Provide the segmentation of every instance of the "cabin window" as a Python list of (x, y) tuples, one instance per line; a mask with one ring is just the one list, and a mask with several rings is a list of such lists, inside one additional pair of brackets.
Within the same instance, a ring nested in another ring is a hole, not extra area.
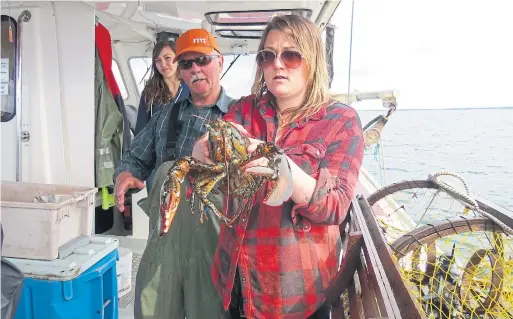
[(129, 63), (133, 78), (137, 86), (139, 94), (141, 94), (145, 86), (146, 82), (149, 78), (151, 74), (152, 60), (148, 57), (133, 57), (129, 59)]
[(312, 9), (305, 9), (298, 8), (294, 9), (277, 10), (275, 9), (236, 11), (224, 11), (208, 12), (204, 14), (209, 24), (219, 26), (265, 26), (274, 17), (280, 15), (288, 15), (292, 14), (301, 15), (309, 19), (312, 14)]
[(1, 115), (1, 122), (7, 122), (14, 118), (16, 111), (16, 72), (17, 28), (17, 24), (16, 20), (9, 16), (5, 15), (1, 15), (1, 70), (0, 75)]
[(123, 100), (126, 100), (128, 97), (128, 92), (120, 70), (119, 65), (116, 60), (112, 59), (112, 72), (120, 90), (121, 95)]
[[(228, 94), (232, 97), (237, 99), (243, 96), (250, 95), (256, 71), (255, 54), (251, 54), (247, 55), (225, 55), (224, 58), (223, 75), (221, 83)], [(233, 67), (229, 67), (233, 62)], [(242, 74), (246, 76), (241, 76)]]

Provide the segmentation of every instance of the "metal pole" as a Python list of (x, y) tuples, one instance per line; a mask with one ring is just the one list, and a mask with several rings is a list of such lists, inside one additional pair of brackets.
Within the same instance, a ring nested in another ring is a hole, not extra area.
[(21, 56), (22, 48), (22, 38), (23, 30), (22, 26), (23, 22), (28, 22), (31, 18), (31, 14), (29, 10), (24, 10), (20, 15), (17, 21), (17, 40), (15, 52), (16, 52), (16, 66), (15, 64), (16, 72), (16, 102), (15, 109), (16, 107), (17, 127), (17, 139), (18, 143), (17, 152), (17, 160), (16, 181), (21, 182), (22, 176), (22, 140), (24, 139), (28, 140), (30, 137), (27, 132), (22, 132), (22, 62)]

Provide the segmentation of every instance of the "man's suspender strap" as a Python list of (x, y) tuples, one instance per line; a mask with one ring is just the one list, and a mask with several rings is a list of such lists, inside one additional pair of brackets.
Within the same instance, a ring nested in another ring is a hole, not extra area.
[(182, 128), (183, 124), (181, 121), (178, 121), (178, 115), (181, 103), (173, 103), (169, 120), (168, 135), (167, 137), (166, 148), (171, 156), (175, 157), (177, 153), (175, 153), (178, 137)]

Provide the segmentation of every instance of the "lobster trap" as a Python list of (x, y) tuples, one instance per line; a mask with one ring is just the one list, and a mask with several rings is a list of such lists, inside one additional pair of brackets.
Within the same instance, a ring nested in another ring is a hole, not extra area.
[(464, 182), (465, 193), (438, 181), (439, 175), (457, 175), (445, 173), (439, 173), (427, 180), (406, 181), (385, 186), (366, 198), (360, 195), (352, 204), (346, 220), (340, 229), (344, 244), (344, 255), (338, 275), (328, 291), (328, 296), (336, 305), (331, 318), (513, 318), (513, 241), (512, 237), (513, 213), (484, 199), (474, 198)]

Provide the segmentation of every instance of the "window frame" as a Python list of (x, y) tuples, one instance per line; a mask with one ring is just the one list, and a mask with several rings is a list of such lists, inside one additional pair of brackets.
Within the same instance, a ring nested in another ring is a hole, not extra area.
[[(135, 88), (139, 94), (139, 96), (141, 96), (145, 86), (145, 84), (143, 85), (141, 90), (139, 92), (139, 85), (137, 79), (135, 78), (134, 69), (132, 66), (131, 61), (135, 59), (147, 59), (150, 61), (149, 68), (150, 66), (150, 70), (147, 72), (150, 72), (151, 75), (152, 59), (153, 58), (146, 56), (131, 56), (128, 60), (128, 65), (131, 75), (133, 81), (135, 85)], [(143, 77), (142, 80), (144, 77), (143, 75)]]
[(17, 93), (17, 87), (18, 83), (17, 74), (19, 66), (18, 65), (19, 46), (18, 43), (18, 25), (17, 20), (10, 16), (11, 15), (6, 15), (2, 14), (0, 19), (2, 25), (5, 22), (11, 22), (13, 28), (14, 50), (14, 61), (13, 65), (14, 69), (14, 78), (13, 76), (14, 88), (13, 94), (14, 100), (14, 104), (13, 111), (8, 117), (1, 116), (1, 123), (9, 122), (16, 116), (18, 103), (17, 98), (18, 98)]
[[(113, 75), (116, 80), (117, 83), (118, 81), (118, 87), (122, 84), (124, 88), (126, 95), (124, 98), (120, 88), (120, 93), (124, 101), (128, 100), (130, 96), (130, 93), (126, 84), (125, 81), (124, 75), (120, 67), (120, 65), (118, 61), (114, 58), (112, 58), (112, 67), (111, 67)], [(118, 79), (116, 79), (115, 73), (113, 69), (115, 63), (120, 76), (120, 81), (123, 83), (119, 83)]]

